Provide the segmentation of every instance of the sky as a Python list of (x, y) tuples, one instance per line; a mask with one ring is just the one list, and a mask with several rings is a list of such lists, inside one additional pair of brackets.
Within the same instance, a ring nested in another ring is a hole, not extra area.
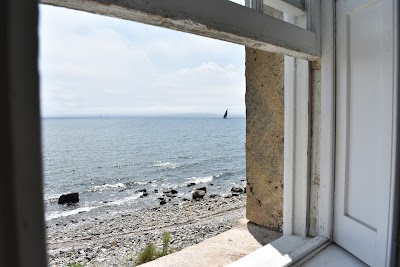
[(40, 41), (39, 61), (42, 117), (85, 116), (117, 116), (199, 114), (214, 114), (222, 116), (227, 107), (231, 116), (245, 116), (245, 50), (243, 46), (212, 39), (124, 20), (56, 7), (40, 5), (39, 37)]

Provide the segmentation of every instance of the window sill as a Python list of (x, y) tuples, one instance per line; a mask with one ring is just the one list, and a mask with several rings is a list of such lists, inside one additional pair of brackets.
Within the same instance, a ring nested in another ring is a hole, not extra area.
[(308, 259), (308, 255), (314, 255), (331, 243), (327, 238), (319, 236), (312, 238), (297, 236), (287, 236), (283, 236), (278, 239), (240, 259), (226, 266), (229, 267), (252, 266), (258, 267), (256, 266), (270, 266), (279, 267), (288, 266), (297, 263), (301, 263), (303, 259)]

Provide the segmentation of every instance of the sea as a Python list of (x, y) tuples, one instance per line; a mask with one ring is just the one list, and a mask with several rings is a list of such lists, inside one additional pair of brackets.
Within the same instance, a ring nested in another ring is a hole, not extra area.
[[(42, 140), (43, 160), (45, 217), (47, 221), (88, 211), (108, 212), (138, 209), (149, 206), (159, 205), (159, 197), (170, 188), (177, 190), (179, 198), (190, 197), (195, 187), (207, 186), (207, 194), (227, 194), (233, 185), (241, 185), (245, 179), (245, 118), (232, 118), (224, 119), (218, 116), (177, 116), (175, 117), (116, 117), (78, 118), (42, 118)], [(73, 205), (57, 205), (59, 195), (78, 191), (80, 202)], [(141, 189), (146, 189), (148, 196), (144, 197)], [(189, 182), (197, 185), (188, 187)]]

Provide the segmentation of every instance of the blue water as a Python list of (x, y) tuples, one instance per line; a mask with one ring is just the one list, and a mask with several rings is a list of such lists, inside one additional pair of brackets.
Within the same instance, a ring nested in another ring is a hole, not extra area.
[[(245, 118), (231, 118), (224, 120), (220, 118), (188, 117), (173, 117), (145, 118), (59, 118), (42, 120), (42, 135), (44, 178), (44, 197), (47, 220), (79, 212), (105, 207), (110, 209), (121, 208), (128, 205), (155, 202), (162, 193), (162, 190), (170, 187), (178, 190), (180, 197), (189, 196), (193, 187), (186, 187), (189, 182), (207, 186), (207, 193), (227, 193), (233, 184), (241, 184), (241, 180), (245, 179)], [(70, 192), (80, 192), (80, 201), (78, 205), (66, 206), (57, 204), (58, 195)], [(139, 198), (142, 194), (135, 191), (144, 188), (150, 193), (147, 198)], [(152, 193), (158, 188), (159, 194)]]

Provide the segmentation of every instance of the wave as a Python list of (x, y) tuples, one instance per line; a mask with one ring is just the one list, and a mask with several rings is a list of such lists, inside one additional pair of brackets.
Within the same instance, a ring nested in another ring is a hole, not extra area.
[(93, 207), (83, 207), (72, 210), (64, 211), (54, 211), (49, 213), (45, 215), (45, 220), (47, 221), (55, 219), (61, 217), (65, 217), (80, 213), (81, 212), (87, 212), (98, 207), (94, 206), (91, 206)]
[(106, 206), (122, 205), (128, 202), (131, 202), (139, 198), (143, 193), (140, 193), (120, 199), (109, 202), (99, 205), (95, 206), (81, 207), (71, 210), (63, 211), (54, 211), (50, 212), (45, 215), (45, 220), (47, 221), (62, 217), (65, 217), (77, 214), (81, 212), (86, 212)]
[(101, 191), (111, 189), (117, 189), (126, 188), (126, 185), (123, 183), (117, 183), (115, 184), (106, 184), (95, 186), (93, 186), (91, 190), (88, 191), (92, 192)]
[(229, 172), (223, 172), (213, 177), (218, 178), (222, 178), (234, 176), (236, 174), (235, 172), (231, 172), (227, 171)]
[(193, 183), (197, 184), (202, 183), (206, 183), (211, 182), (214, 178), (214, 176), (208, 176), (204, 177), (195, 177), (187, 178), (188, 182), (189, 183)]
[(154, 161), (153, 164), (153, 166), (158, 167), (163, 167), (171, 169), (175, 169), (180, 167), (180, 165), (176, 163), (167, 162), (161, 161)]
[(130, 202), (139, 198), (143, 193), (140, 193), (130, 196), (117, 200), (109, 202), (104, 205), (101, 206), (106, 206), (121, 205), (127, 202)]
[(129, 188), (134, 187), (136, 185), (145, 185), (149, 183), (155, 183), (156, 181), (157, 180), (154, 180), (150, 181), (133, 181), (125, 182), (124, 185)]
[(53, 202), (58, 201), (59, 197), (63, 194), (48, 194), (50, 195), (45, 195), (44, 197), (44, 201), (47, 202)]

